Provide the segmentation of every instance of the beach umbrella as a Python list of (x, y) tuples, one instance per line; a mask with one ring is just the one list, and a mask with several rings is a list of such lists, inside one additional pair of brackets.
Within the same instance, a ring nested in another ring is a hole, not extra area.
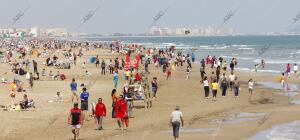
[(131, 67), (131, 65), (129, 53), (126, 53), (125, 63), (124, 68), (125, 70), (129, 70)]
[(134, 65), (134, 66), (137, 70), (139, 68), (140, 54), (141, 53), (138, 53), (135, 58)]

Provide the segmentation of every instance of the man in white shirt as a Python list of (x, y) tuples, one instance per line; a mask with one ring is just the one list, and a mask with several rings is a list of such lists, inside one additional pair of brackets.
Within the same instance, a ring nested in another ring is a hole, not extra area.
[(176, 106), (175, 111), (172, 112), (170, 121), (170, 125), (173, 129), (173, 134), (174, 140), (178, 140), (179, 136), (179, 132), (180, 124), (182, 124), (181, 126), (183, 127), (184, 126), (183, 115), (181, 111), (180, 112), (180, 107), (178, 106)]

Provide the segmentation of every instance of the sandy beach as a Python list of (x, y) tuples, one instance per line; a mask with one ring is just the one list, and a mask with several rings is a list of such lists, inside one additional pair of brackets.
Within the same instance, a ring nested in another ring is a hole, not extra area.
[[(203, 86), (200, 82), (199, 64), (193, 64), (190, 79), (186, 80), (185, 67), (180, 67), (176, 70), (172, 71), (171, 79), (167, 80), (161, 69), (157, 69), (152, 65), (149, 66), (150, 72), (149, 78), (158, 77), (159, 90), (157, 94), (158, 98), (153, 99), (153, 107), (148, 109), (142, 108), (134, 109), (134, 118), (130, 118), (129, 128), (125, 131), (116, 130), (117, 126), (116, 120), (111, 118), (111, 91), (113, 88), (113, 76), (109, 74), (102, 76), (100, 68), (96, 68), (94, 64), (85, 64), (87, 69), (82, 69), (80, 64), (91, 56), (99, 55), (101, 60), (104, 59), (108, 60), (117, 57), (117, 54), (111, 54), (109, 50), (97, 49), (93, 49), (85, 53), (83, 57), (78, 60), (78, 65), (68, 70), (58, 70), (66, 75), (67, 79), (63, 81), (55, 81), (48, 77), (41, 77), (41, 80), (34, 82), (34, 89), (30, 89), (25, 92), (30, 99), (34, 99), (37, 107), (28, 111), (8, 111), (0, 110), (0, 139), (7, 140), (63, 140), (72, 138), (71, 130), (67, 122), (68, 112), (73, 105), (70, 100), (71, 93), (69, 86), (72, 78), (76, 78), (77, 83), (82, 83), (89, 84), (90, 102), (96, 102), (99, 97), (103, 98), (103, 102), (106, 104), (108, 111), (103, 123), (104, 130), (100, 131), (93, 130), (97, 127), (92, 119), (84, 123), (80, 132), (80, 139), (87, 140), (153, 140), (173, 140), (169, 125), (170, 115), (176, 105), (180, 106), (183, 113), (185, 124), (180, 133), (180, 139), (185, 140), (235, 140), (246, 139), (254, 135), (258, 132), (268, 129), (275, 125), (291, 122), (300, 119), (300, 105), (291, 104), (290, 101), (296, 99), (300, 99), (300, 94), (293, 97), (282, 96), (282, 90), (271, 89), (258, 84), (254, 86), (253, 97), (249, 101), (248, 86), (248, 81), (251, 77), (255, 81), (270, 81), (278, 83), (278, 79), (279, 75), (271, 75), (260, 73), (251, 73), (237, 71), (236, 73), (241, 83), (241, 90), (239, 98), (233, 98), (233, 92), (228, 90), (227, 98), (221, 98), (221, 90), (218, 91), (217, 101), (205, 100)], [(9, 94), (10, 90), (10, 84), (0, 84), (0, 105), (8, 105), (11, 101)], [(239, 121), (227, 122), (232, 114), (245, 113), (264, 113), (260, 115)], [(10, 68), (8, 64), (0, 63), (0, 77), (12, 79), (15, 75), (9, 72)], [(53, 99), (57, 91), (61, 92), (65, 101), (60, 103), (51, 103), (47, 101)], [(123, 71), (119, 71), (120, 81), (117, 92), (121, 94), (121, 89), (124, 83)], [(43, 63), (46, 58), (34, 58), (38, 63), (40, 72), (43, 67)], [(287, 79), (286, 83), (299, 83), (300, 80), (293, 77)], [(23, 93), (16, 93), (16, 102), (22, 100)], [(93, 74), (89, 77), (82, 76), (85, 70), (89, 71)], [(57, 70), (53, 68), (46, 68), (48, 72), (51, 69), (55, 74)], [(26, 81), (24, 87), (29, 89)], [(208, 67), (205, 72), (211, 73)], [(25, 81), (24, 77), (20, 78)]]

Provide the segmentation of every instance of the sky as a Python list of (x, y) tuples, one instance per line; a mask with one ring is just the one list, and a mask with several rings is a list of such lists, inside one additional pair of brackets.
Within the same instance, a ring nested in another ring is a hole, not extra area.
[[(221, 24), (225, 15), (230, 11), (240, 7), (234, 16), (223, 26), (224, 28), (231, 27), (241, 33), (254, 34), (260, 33), (285, 31), (289, 29), (288, 26), (292, 23), (292, 19), (300, 12), (300, 0), (0, 0), (1, 5), (0, 12), (0, 28), (4, 28), (8, 26), (19, 11), (24, 9), (29, 6), (30, 8), (25, 14), (13, 27), (20, 28), (26, 28), (36, 26), (45, 28), (60, 27), (66, 27), (69, 31), (76, 32), (81, 32), (101, 34), (120, 33), (143, 33), (148, 32), (154, 16), (161, 10), (171, 7), (162, 19), (156, 25), (160, 27), (206, 27), (211, 26), (216, 27)], [(83, 17), (91, 11), (97, 8), (98, 5), (100, 8), (90, 20), (80, 28), (77, 28), (82, 21)]]

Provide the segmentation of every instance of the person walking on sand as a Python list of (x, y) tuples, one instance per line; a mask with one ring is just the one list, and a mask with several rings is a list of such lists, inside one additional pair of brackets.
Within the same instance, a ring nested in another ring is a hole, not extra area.
[(157, 81), (157, 77), (153, 77), (153, 79), (151, 83), (152, 89), (152, 93), (154, 98), (156, 98), (156, 95), (158, 87)]
[(106, 107), (104, 103), (102, 103), (102, 98), (100, 98), (99, 97), (98, 102), (95, 107), (95, 116), (97, 119), (98, 124), (98, 128), (95, 130), (102, 130), (103, 128), (102, 121), (103, 123), (103, 117), (107, 116), (106, 115)]
[(71, 109), (68, 117), (68, 124), (71, 126), (72, 132), (74, 136), (74, 140), (78, 140), (79, 134), (80, 129), (83, 124), (82, 113), (80, 109), (78, 107), (78, 103), (74, 103), (74, 108)]
[(77, 84), (74, 78), (73, 78), (71, 83), (70, 86), (72, 94), (71, 100), (73, 104), (74, 100), (75, 97), (77, 103), (79, 100), (79, 98), (77, 94)]
[(207, 76), (205, 76), (203, 80), (204, 89), (205, 97), (206, 100), (209, 99), (209, 82), (207, 78)]
[(114, 88), (117, 88), (118, 83), (119, 79), (118, 71), (116, 70), (115, 70), (113, 78), (114, 84)]
[(226, 92), (228, 87), (228, 83), (227, 78), (225, 75), (225, 74), (224, 72), (222, 77), (221, 75), (221, 85), (222, 93), (222, 97), (226, 97)]
[(170, 127), (172, 127), (174, 140), (178, 140), (179, 136), (179, 134), (180, 124), (183, 128), (184, 124), (183, 115), (181, 111), (180, 112), (180, 108), (181, 107), (177, 106), (175, 107), (175, 111), (172, 112), (170, 120)]
[[(124, 99), (123, 95), (120, 95), (117, 102), (116, 103), (116, 117), (119, 128), (119, 129), (124, 130), (125, 128), (125, 131), (128, 126), (128, 112), (127, 103)], [(126, 125), (126, 129), (124, 125), (124, 123)]]
[(88, 103), (89, 93), (88, 93), (86, 88), (83, 88), (82, 91), (83, 91), (80, 96), (81, 102), (81, 109), (83, 113), (83, 120), (88, 120), (87, 116), (88, 118)]
[(217, 96), (217, 91), (219, 87), (219, 85), (216, 79), (215, 78), (211, 84), (212, 91), (213, 95), (213, 101), (216, 101), (217, 99), (216, 100)]
[(34, 79), (33, 75), (34, 74), (30, 73), (29, 80), (29, 85), (30, 89), (33, 89)]
[(115, 106), (116, 108), (116, 103), (118, 99), (118, 95), (116, 91), (116, 89), (113, 89), (111, 94), (112, 100), (112, 118), (115, 118), (115, 108), (116, 110)]
[(238, 98), (239, 94), (239, 92), (240, 82), (239, 82), (237, 77), (235, 77), (235, 79), (233, 83), (234, 92), (235, 98)]
[(248, 82), (248, 86), (249, 96), (249, 100), (250, 100), (252, 96), (254, 83), (253, 79), (250, 79)]

